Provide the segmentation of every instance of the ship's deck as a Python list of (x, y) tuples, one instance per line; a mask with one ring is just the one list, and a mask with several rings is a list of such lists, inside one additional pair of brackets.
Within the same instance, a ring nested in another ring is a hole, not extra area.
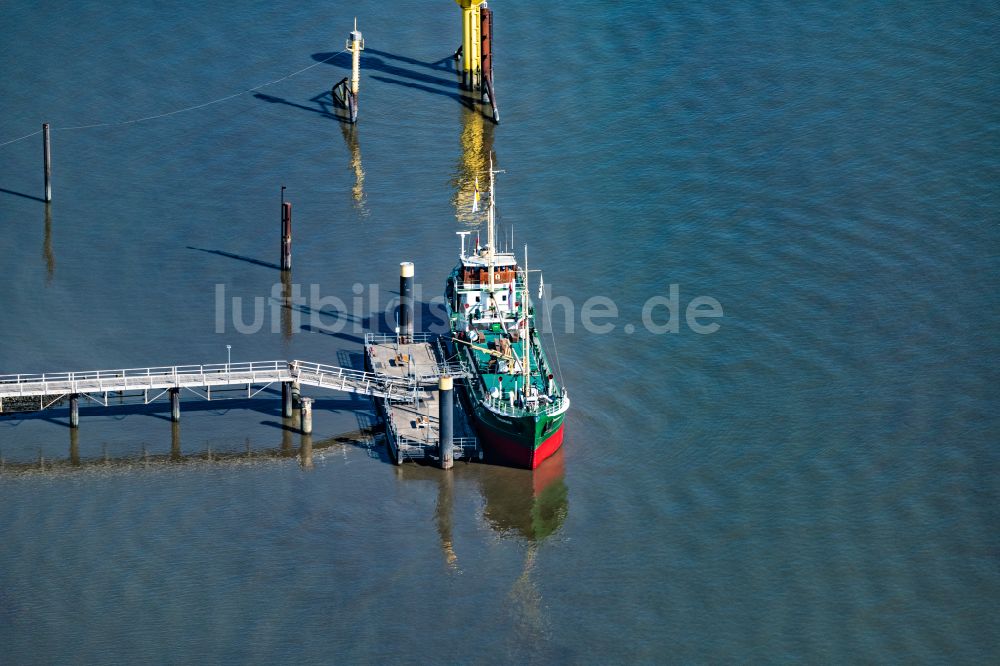
[[(498, 372), (504, 362), (494, 357), (481, 349), (472, 348), (479, 372), (486, 389), (487, 394), (492, 394), (495, 389), (499, 389), (505, 399), (511, 390), (517, 391), (523, 387), (524, 378), (520, 371), (520, 366), (517, 361), (506, 361), (507, 368), (506, 372)], [(475, 343), (476, 347), (496, 349), (498, 341), (506, 336), (501, 332), (479, 330), (480, 340)], [(540, 395), (545, 393), (545, 378), (538, 373), (537, 358), (535, 354), (531, 354), (531, 385), (535, 387)], [(518, 359), (522, 356), (523, 342), (512, 343), (513, 352)]]

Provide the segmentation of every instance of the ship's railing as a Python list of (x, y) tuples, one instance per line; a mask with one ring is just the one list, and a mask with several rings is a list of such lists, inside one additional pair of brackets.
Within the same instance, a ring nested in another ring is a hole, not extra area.
[(524, 407), (516, 403), (512, 407), (508, 397), (487, 397), (486, 402), (490, 409), (495, 412), (503, 415), (514, 416), (537, 415), (555, 415), (567, 411), (569, 404), (569, 400), (568, 396), (564, 395), (553, 398), (551, 403), (539, 408)]
[[(525, 408), (516, 403), (512, 408), (507, 395), (495, 398), (487, 393), (483, 379), (473, 372), (472, 363), (466, 353), (458, 353), (458, 359), (467, 376), (471, 378), (467, 385), (472, 389), (474, 401), (485, 401), (493, 411), (505, 415), (513, 416), (534, 415), (553, 415), (563, 412), (568, 408), (569, 400), (564, 387), (562, 395), (548, 396), (552, 403), (540, 408)], [(545, 370), (549, 368), (547, 359), (539, 343), (533, 337), (533, 346), (543, 359)], [(540, 395), (538, 401), (543, 402)]]

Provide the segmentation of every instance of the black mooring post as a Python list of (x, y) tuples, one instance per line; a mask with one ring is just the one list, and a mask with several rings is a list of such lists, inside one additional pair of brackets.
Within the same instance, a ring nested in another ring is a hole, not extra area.
[(291, 270), (291, 215), (292, 217), (291, 209), (292, 207), (291, 202), (282, 201), (282, 211), (281, 222), (282, 226), (281, 237), (281, 262), (280, 267), (282, 271), (287, 271)]
[(43, 132), (43, 152), (44, 172), (45, 202), (48, 203), (52, 201), (51, 190), (51, 164), (50, 141), (50, 127), (49, 123), (42, 124)]

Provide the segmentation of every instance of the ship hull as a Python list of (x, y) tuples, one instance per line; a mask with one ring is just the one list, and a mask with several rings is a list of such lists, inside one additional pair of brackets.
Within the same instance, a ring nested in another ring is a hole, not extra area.
[(564, 426), (564, 414), (512, 417), (495, 414), (480, 402), (474, 402), (474, 397), (466, 393), (466, 400), (471, 403), (474, 424), (484, 452), (487, 462), (529, 469), (535, 469), (547, 458), (559, 450), (563, 442)]

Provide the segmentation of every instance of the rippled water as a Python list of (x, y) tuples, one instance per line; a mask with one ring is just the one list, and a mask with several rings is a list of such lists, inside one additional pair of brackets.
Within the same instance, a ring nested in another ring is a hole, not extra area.
[[(296, 463), (299, 436), (284, 429), (274, 394), (249, 401), (183, 403), (180, 429), (172, 429), (162, 408), (83, 409), (80, 433), (71, 438), (65, 409), (0, 419), (0, 656), (9, 663), (161, 661), (327, 662), (335, 656), (364, 661), (852, 661), (983, 662), (997, 654), (997, 370), (998, 61), (993, 36), (1000, 15), (990, 3), (716, 3), (695, 7), (591, 2), (557, 5), (495, 2), (497, 87), (503, 123), (494, 129), (458, 90), (448, 57), (460, 40), (458, 9), (451, 3), (242, 3), (152, 6), (7, 3), (1, 7), (0, 143), (53, 123), (54, 202), (45, 214), (38, 137), (0, 148), (0, 252), (6, 287), (0, 297), (0, 372), (36, 372), (226, 361), (292, 358), (351, 364), (395, 288), (399, 260), (415, 261), (424, 302), (438, 294), (459, 246), (453, 232), (470, 227), (471, 180), (493, 147), (500, 169), (500, 211), (553, 293), (573, 303), (572, 333), (563, 325), (565, 301), (553, 311), (561, 371), (574, 399), (563, 454), (538, 473), (461, 464), (450, 474), (414, 466), (395, 469), (365, 430), (373, 420), (368, 401), (338, 394), (316, 395), (314, 468)], [(279, 294), (277, 207), (281, 184), (294, 205), (294, 282), (352, 310), (343, 329), (331, 333), (330, 301), (267, 313), (263, 331), (241, 336), (224, 310), (224, 333), (217, 332), (216, 285), (245, 303)], [(321, 96), (348, 71), (340, 49), (356, 13), (365, 36), (360, 123), (352, 130), (335, 120)], [(642, 324), (643, 305), (678, 288), (679, 332), (655, 335)], [(142, 118), (224, 97), (316, 64), (294, 78), (200, 109), (131, 125), (61, 131), (57, 128)], [(684, 322), (684, 309), (697, 296), (714, 297), (725, 311), (718, 332), (699, 336)], [(580, 319), (585, 301), (600, 294), (618, 306), (611, 333), (590, 333)]]

